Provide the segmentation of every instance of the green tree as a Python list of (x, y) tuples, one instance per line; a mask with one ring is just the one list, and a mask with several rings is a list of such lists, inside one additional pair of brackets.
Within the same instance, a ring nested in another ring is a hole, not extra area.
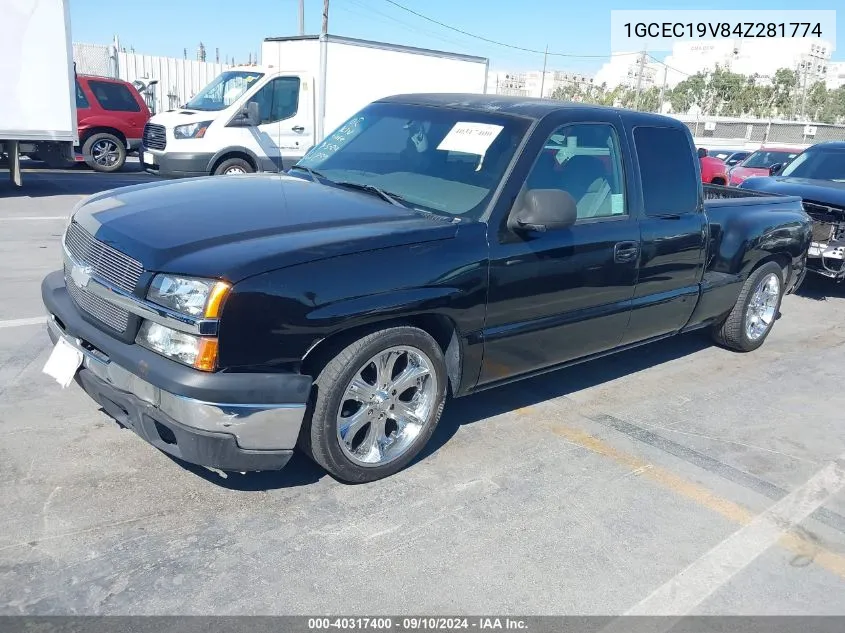
[(670, 101), (673, 111), (677, 113), (685, 113), (689, 111), (691, 107), (696, 106), (703, 107), (703, 103), (707, 88), (707, 74), (699, 72), (678, 83), (671, 92)]
[(772, 106), (775, 111), (771, 114), (776, 114), (781, 117), (788, 117), (794, 114), (795, 106), (794, 100), (798, 83), (798, 71), (782, 68), (777, 70), (773, 79)]

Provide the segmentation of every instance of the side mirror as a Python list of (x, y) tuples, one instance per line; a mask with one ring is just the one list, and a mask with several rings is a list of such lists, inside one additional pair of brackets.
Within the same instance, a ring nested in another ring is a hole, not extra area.
[(230, 124), (231, 126), (252, 127), (257, 126), (260, 121), (259, 107), (257, 102), (250, 101), (235, 115)]
[(577, 218), (577, 208), (575, 199), (565, 191), (553, 189), (535, 189), (527, 191), (521, 196), (522, 200), (517, 204), (508, 221), (509, 228), (514, 231), (532, 231), (543, 232), (566, 228), (574, 224)]
[(780, 171), (784, 164), (780, 163), (775, 163), (769, 167), (769, 175), (771, 176), (775, 176)]

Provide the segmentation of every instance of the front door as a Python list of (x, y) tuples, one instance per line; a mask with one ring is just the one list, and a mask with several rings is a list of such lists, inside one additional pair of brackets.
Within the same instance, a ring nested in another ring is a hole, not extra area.
[(639, 224), (629, 200), (631, 196), (622, 159), (626, 138), (617, 131), (622, 127), (619, 117), (609, 112), (604, 121), (563, 124), (552, 127), (525, 180), (525, 189), (562, 189), (574, 197), (577, 207), (577, 222), (569, 228), (538, 233), (516, 235), (498, 222), (490, 227), (491, 266), (487, 318), (484, 331), (485, 349), (479, 385), (542, 369), (618, 346), (627, 327), (637, 276), (640, 241)]
[(297, 75), (276, 77), (268, 82), (249, 99), (258, 103), (260, 120), (258, 127), (251, 130), (260, 149), (259, 154), (264, 159), (262, 168), (268, 171), (286, 169), (298, 160), (313, 143), (313, 121), (311, 116), (312, 90), (307, 80)]

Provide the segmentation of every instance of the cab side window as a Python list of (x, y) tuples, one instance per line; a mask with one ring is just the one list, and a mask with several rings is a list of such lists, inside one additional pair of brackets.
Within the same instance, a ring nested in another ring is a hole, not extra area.
[(696, 174), (694, 156), (688, 138), (679, 128), (639, 126), (634, 129), (634, 140), (641, 175), (645, 213), (649, 216), (659, 216), (669, 214), (685, 214), (696, 213), (698, 206), (700, 185)]
[(547, 140), (528, 176), (526, 184), (527, 189), (555, 189), (566, 191), (575, 199), (578, 220), (613, 217), (627, 214), (624, 179), (619, 141), (614, 128), (608, 124), (570, 124), (557, 129)]
[(293, 117), (297, 113), (300, 89), (300, 79), (296, 77), (279, 77), (271, 81), (257, 92), (251, 101), (257, 102), (259, 106), (260, 124), (272, 123)]

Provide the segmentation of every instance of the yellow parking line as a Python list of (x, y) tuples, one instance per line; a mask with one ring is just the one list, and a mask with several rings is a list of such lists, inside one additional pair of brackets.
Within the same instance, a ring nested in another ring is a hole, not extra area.
[[(599, 439), (582, 431), (559, 424), (553, 423), (550, 428), (552, 432), (570, 442), (610, 459), (671, 491), (721, 515), (731, 521), (743, 525), (750, 523), (756, 515), (746, 508), (719, 496), (700, 485), (689, 481), (673, 473), (613, 447)], [(793, 564), (813, 562), (845, 579), (845, 557), (825, 548), (800, 532), (792, 532), (785, 535), (778, 541), (781, 546), (797, 555)]]

